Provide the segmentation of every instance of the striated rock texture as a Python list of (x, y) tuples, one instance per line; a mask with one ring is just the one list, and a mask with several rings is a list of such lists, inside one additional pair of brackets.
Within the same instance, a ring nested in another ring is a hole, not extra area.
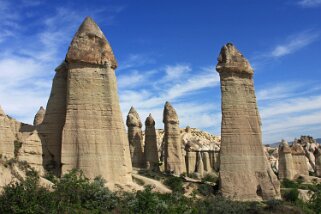
[(159, 171), (159, 159), (157, 143), (157, 135), (155, 127), (155, 122), (151, 114), (148, 114), (150, 115), (146, 118), (145, 125), (145, 141), (144, 152), (146, 164), (150, 166), (150, 169), (154, 170)]
[(293, 143), (292, 147), (291, 148), (292, 155), (293, 161), (293, 166), (296, 172), (296, 174), (301, 175), (305, 175), (309, 176), (308, 162), (306, 157), (305, 154), (303, 147), (298, 143)]
[(33, 123), (34, 126), (38, 126), (39, 125), (43, 122), (45, 114), (45, 109), (41, 106), (37, 113), (36, 113)]
[(61, 172), (61, 154), (62, 132), (65, 123), (66, 115), (66, 107), (67, 85), (67, 63), (63, 62), (62, 64), (55, 69), (56, 72), (53, 80), (52, 87), (49, 99), (46, 108), (45, 116), (41, 125), (37, 127), (40, 137), (42, 141), (43, 151), (43, 164), (46, 170), (53, 172), (55, 175), (60, 176)]
[(115, 72), (117, 64), (110, 46), (104, 35), (97, 25), (91, 18), (87, 17), (79, 28), (72, 41), (65, 59), (67, 66), (67, 82), (66, 113), (62, 136), (61, 156), (62, 174), (73, 168), (81, 169), (87, 177), (92, 178), (101, 175), (109, 183), (119, 183), (123, 184), (132, 182), (131, 173), (132, 169), (129, 150), (129, 145), (120, 109)]
[(280, 198), (280, 185), (276, 177), (267, 162), (263, 149), (261, 131), (261, 123), (255, 96), (253, 80), (253, 70), (249, 63), (239, 51), (230, 43), (227, 43), (221, 50), (216, 68), (220, 75), (221, 82), (222, 106), (221, 146), (220, 159), (220, 186), (222, 194), (236, 200), (266, 200), (276, 198)]
[(279, 153), (278, 170), (278, 175), (280, 180), (287, 179), (291, 180), (294, 178), (295, 174), (295, 169), (293, 165), (293, 160), (292, 156), (291, 149), (286, 141), (282, 140), (282, 141), (279, 146)]
[(182, 153), (181, 138), (179, 126), (179, 122), (177, 114), (175, 110), (169, 102), (166, 102), (164, 108), (163, 116), (164, 130), (164, 157), (165, 171), (178, 175), (182, 174), (182, 173), (186, 172), (186, 169), (183, 155)]
[(145, 167), (144, 156), (143, 138), (142, 131), (142, 124), (139, 115), (133, 106), (131, 108), (127, 116), (126, 124), (128, 128), (128, 135), (129, 145), (132, 162), (132, 166), (140, 168)]

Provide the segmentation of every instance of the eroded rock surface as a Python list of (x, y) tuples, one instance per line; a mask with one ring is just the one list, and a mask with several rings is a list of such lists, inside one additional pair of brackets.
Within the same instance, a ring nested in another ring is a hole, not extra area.
[(175, 110), (169, 102), (165, 103), (163, 115), (164, 131), (164, 157), (165, 171), (170, 172), (176, 175), (179, 175), (186, 172), (185, 161), (182, 152), (181, 138), (179, 126), (179, 122), (177, 114)]
[(34, 126), (38, 126), (39, 125), (43, 122), (45, 114), (45, 109), (41, 106), (37, 113), (36, 113), (33, 124)]
[(260, 118), (256, 102), (253, 80), (253, 70), (249, 63), (239, 51), (231, 44), (231, 43), (227, 43), (221, 50), (216, 68), (220, 75), (221, 82), (222, 104), (221, 150), (220, 151), (220, 178), (221, 190), (224, 196), (227, 196), (237, 200), (256, 200), (280, 198), (280, 185), (276, 177), (268, 165), (263, 149), (262, 143), (261, 124)]
[(291, 180), (294, 176), (296, 173), (293, 163), (293, 161), (291, 149), (286, 141), (283, 140), (280, 144), (279, 147), (279, 159), (278, 163), (279, 165), (278, 170), (278, 175), (280, 180), (287, 179)]
[(145, 123), (145, 141), (144, 152), (146, 164), (149, 168), (150, 169), (158, 171), (159, 169), (159, 156), (157, 144), (157, 135), (155, 127), (155, 122), (151, 114), (146, 118)]

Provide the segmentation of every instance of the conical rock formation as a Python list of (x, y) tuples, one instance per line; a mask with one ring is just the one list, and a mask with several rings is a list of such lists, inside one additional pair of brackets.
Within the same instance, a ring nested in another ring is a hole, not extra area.
[(42, 123), (44, 119), (45, 113), (46, 112), (44, 108), (43, 109), (42, 105), (35, 116), (34, 120), (33, 125), (36, 126), (40, 125)]
[(145, 139), (144, 152), (146, 164), (150, 166), (150, 169), (154, 170), (159, 171), (159, 158), (157, 144), (157, 135), (155, 127), (155, 122), (151, 114), (149, 114), (145, 121)]
[(91, 18), (87, 17), (79, 28), (70, 45), (65, 61), (57, 68), (50, 97), (47, 106), (44, 121), (38, 129), (44, 142), (44, 162), (47, 168), (51, 167), (56, 174), (64, 173), (74, 168), (81, 169), (87, 177), (92, 178), (98, 176), (102, 176), (109, 184), (114, 183), (119, 183), (123, 184), (131, 182), (131, 163), (129, 151), (129, 146), (120, 109), (115, 72), (117, 64), (111, 48), (108, 42), (102, 32), (97, 25)]
[(165, 134), (164, 135), (164, 140), (165, 148), (164, 155), (165, 171), (172, 173), (176, 175), (179, 175), (187, 171), (185, 166), (184, 159), (182, 152), (181, 139), (181, 138), (179, 126), (179, 122), (177, 114), (175, 110), (169, 102), (166, 102), (165, 106), (164, 107), (163, 117), (164, 129)]
[(128, 136), (130, 151), (132, 162), (133, 167), (136, 167), (141, 168), (145, 166), (144, 161), (144, 151), (143, 142), (142, 129), (142, 124), (139, 115), (133, 106), (131, 108), (127, 116), (126, 124), (128, 128)]
[(220, 75), (221, 83), (222, 105), (221, 147), (220, 158), (220, 187), (223, 195), (230, 197), (236, 200), (266, 200), (276, 198), (280, 198), (280, 185), (268, 164), (263, 150), (261, 128), (261, 123), (256, 101), (252, 76), (253, 76), (253, 70), (249, 63), (237, 49), (231, 43), (227, 43), (221, 50), (216, 68)]

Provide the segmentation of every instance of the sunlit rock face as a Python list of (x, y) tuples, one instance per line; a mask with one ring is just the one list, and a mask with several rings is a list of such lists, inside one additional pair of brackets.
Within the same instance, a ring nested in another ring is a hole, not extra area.
[(151, 114), (146, 118), (145, 123), (145, 138), (144, 153), (146, 164), (145, 164), (147, 169), (156, 170), (154, 171), (159, 171), (159, 158), (157, 142), (157, 135), (155, 127), (155, 122)]
[(218, 63), (216, 68), (220, 75), (221, 84), (222, 104), (221, 144), (220, 157), (220, 187), (223, 195), (238, 200), (260, 200), (271, 199), (280, 197), (280, 184), (268, 163), (263, 150), (260, 118), (256, 102), (253, 79), (253, 70), (249, 63), (239, 51), (230, 43), (222, 47), (220, 54), (218, 58)]
[(63, 129), (61, 154), (62, 174), (73, 168), (77, 168), (82, 170), (87, 177), (92, 178), (100, 175), (109, 182), (114, 183), (124, 183), (131, 182), (131, 171), (132, 169), (129, 150), (129, 146), (121, 113), (117, 91), (117, 85), (115, 71), (117, 64), (111, 48), (107, 40), (97, 25), (92, 19), (88, 17), (84, 21), (79, 28), (71, 43), (65, 60), (67, 64), (67, 79), (66, 114), (65, 124)]
[(131, 107), (131, 108), (127, 116), (126, 125), (127, 123), (128, 131), (128, 135), (129, 145), (132, 163), (133, 167), (137, 167), (140, 168), (145, 167), (144, 154), (144, 145), (142, 131), (142, 124), (139, 115), (134, 107)]
[(181, 138), (179, 126), (179, 122), (177, 114), (175, 110), (172, 105), (168, 102), (165, 103), (163, 115), (164, 131), (164, 157), (165, 171), (172, 173), (176, 175), (179, 175), (187, 171), (186, 170), (185, 161), (182, 153)]

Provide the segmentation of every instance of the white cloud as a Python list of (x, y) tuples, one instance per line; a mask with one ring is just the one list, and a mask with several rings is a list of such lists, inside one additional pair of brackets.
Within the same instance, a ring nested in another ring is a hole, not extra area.
[(300, 0), (298, 3), (299, 5), (306, 8), (317, 7), (321, 6), (321, 0)]
[(305, 31), (297, 35), (293, 36), (288, 39), (288, 41), (283, 44), (278, 45), (271, 51), (270, 56), (276, 58), (291, 54), (309, 45), (315, 41), (319, 38), (319, 33), (317, 33), (309, 31)]
[(306, 82), (299, 84), (295, 84), (292, 82), (283, 82), (283, 87), (279, 85), (274, 89), (270, 86), (257, 92), (260, 113), (262, 118), (263, 142), (268, 143), (272, 143), (277, 142), (283, 138), (284, 138), (290, 141), (301, 135), (311, 135), (315, 137), (320, 137), (321, 125), (321, 92), (317, 83)]

